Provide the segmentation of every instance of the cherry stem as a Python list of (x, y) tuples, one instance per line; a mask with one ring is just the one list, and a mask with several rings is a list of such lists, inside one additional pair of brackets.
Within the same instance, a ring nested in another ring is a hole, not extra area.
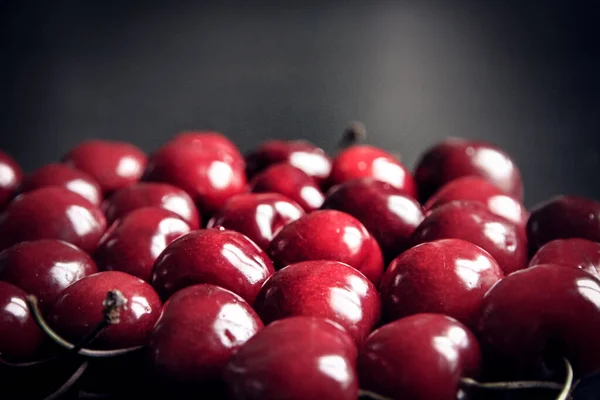
[(56, 400), (62, 397), (68, 392), (84, 373), (88, 366), (88, 362), (86, 361), (81, 364), (78, 368), (65, 383), (54, 392), (45, 398), (44, 400)]
[(367, 139), (367, 132), (366, 128), (364, 124), (356, 121), (351, 123), (345, 130), (338, 144), (338, 147), (345, 148), (363, 141)]

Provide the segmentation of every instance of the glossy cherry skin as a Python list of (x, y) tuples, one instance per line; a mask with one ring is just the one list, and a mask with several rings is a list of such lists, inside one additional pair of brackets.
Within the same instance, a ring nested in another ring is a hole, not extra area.
[(195, 147), (217, 151), (223, 151), (238, 159), (242, 159), (243, 157), (234, 143), (221, 133), (213, 131), (183, 131), (176, 135), (169, 143), (175, 143)]
[(125, 272), (149, 282), (151, 278), (155, 261), (164, 249), (177, 238), (191, 231), (189, 225), (173, 212), (158, 207), (143, 207), (128, 214), (122, 220), (117, 220), (102, 239), (94, 255), (100, 270), (113, 270)]
[(527, 233), (532, 254), (544, 244), (556, 239), (579, 238), (600, 242), (600, 202), (591, 199), (575, 196), (557, 196), (533, 208), (527, 226)]
[(60, 240), (46, 239), (19, 243), (5, 250), (0, 253), (0, 281), (5, 281), (14, 284), (27, 292), (37, 297), (39, 306), (43, 310), (50, 306), (64, 289), (84, 277), (98, 272), (96, 264), (88, 254), (71, 244)]
[(255, 335), (229, 360), (224, 372), (224, 379), (227, 384), (231, 400), (275, 400), (283, 398), (289, 400), (322, 399), (354, 400), (358, 399), (358, 381), (355, 369), (357, 354), (357, 349), (352, 339), (345, 330), (338, 325), (326, 319), (300, 316), (273, 322)]
[(361, 387), (386, 397), (397, 399), (426, 400), (456, 400), (461, 377), (477, 377), (481, 366), (481, 354), (479, 344), (471, 331), (457, 320), (441, 314), (417, 314), (393, 322), (381, 327), (369, 335), (359, 355), (358, 366)]
[(207, 227), (212, 228), (220, 226), (244, 234), (260, 247), (266, 251), (274, 236), (287, 224), (299, 218), (304, 215), (304, 211), (297, 203), (278, 193), (249, 193), (233, 196), (227, 203), (224, 208), (209, 221)]
[(260, 147), (246, 156), (247, 168), (248, 177), (252, 177), (272, 165), (282, 163), (291, 165), (301, 170), (314, 179), (320, 187), (329, 176), (331, 169), (331, 160), (322, 149), (307, 141), (301, 140), (281, 141), (283, 140), (272, 140), (263, 143)]
[(404, 252), (390, 264), (383, 277), (380, 290), (384, 314), (389, 322), (409, 315), (421, 313), (440, 313), (454, 318), (466, 325), (472, 327), (478, 318), (480, 305), (486, 292), (504, 276), (496, 261), (485, 251), (472, 243), (457, 239), (444, 239), (418, 245)]
[(1, 211), (12, 198), (20, 183), (23, 177), (23, 173), (20, 167), (12, 157), (6, 153), (0, 150), (0, 209)]
[(392, 185), (370, 178), (362, 178), (349, 181), (331, 188), (322, 207), (326, 209), (334, 209), (350, 214), (359, 220), (375, 238), (380, 246), (386, 260), (390, 261), (407, 248), (409, 239), (416, 227), (420, 224), (424, 217), (423, 210), (417, 201)]
[(362, 224), (355, 218), (348, 214), (334, 210), (320, 210), (306, 215), (286, 225), (275, 237), (270, 244), (268, 253), (278, 269), (297, 262), (315, 260), (333, 260), (348, 264), (362, 273), (376, 285), (379, 283), (384, 269), (382, 253), (376, 241)]
[(530, 261), (529, 265), (530, 267), (542, 264), (554, 264), (582, 269), (592, 274), (597, 278), (600, 278), (600, 243), (584, 239), (574, 238), (572, 239), (558, 239), (547, 243), (541, 247)]
[(79, 195), (61, 187), (47, 187), (22, 194), (13, 200), (0, 217), (0, 251), (22, 241), (29, 241), (41, 239), (57, 239), (71, 243), (89, 253), (95, 250), (99, 240), (104, 233), (107, 226), (105, 218), (100, 209)]
[(191, 197), (184, 191), (172, 185), (163, 183), (141, 182), (122, 189), (121, 189), (105, 200), (102, 207), (108, 222), (111, 223), (120, 218), (137, 209), (144, 207), (159, 207), (177, 214), (193, 229), (198, 229), (201, 224), (199, 213)]
[(127, 300), (127, 307), (122, 309), (120, 313), (120, 322), (107, 327), (90, 346), (94, 348), (115, 349), (141, 345), (146, 345), (149, 334), (161, 312), (162, 304), (158, 295), (150, 285), (137, 277), (118, 271), (106, 271), (87, 276), (67, 287), (58, 297), (48, 314), (48, 322), (60, 335), (74, 343), (84, 338), (103, 318), (103, 302), (110, 290), (119, 290)]
[(502, 378), (529, 379), (544, 379), (556, 372), (556, 377), (564, 377), (564, 366), (562, 357), (566, 357), (571, 363), (577, 376), (582, 377), (600, 369), (600, 343), (597, 339), (597, 332), (600, 332), (600, 281), (588, 273), (576, 268), (545, 264), (518, 271), (506, 277), (493, 287), (485, 296), (477, 329), (481, 345), (490, 357), (489, 365), (497, 367)]
[(147, 157), (145, 153), (137, 147), (129, 143), (117, 141), (105, 140), (88, 140), (81, 143), (72, 149), (63, 157), (62, 161), (67, 164), (76, 168), (88, 174), (98, 182), (105, 195), (111, 194), (114, 191), (130, 185), (138, 181), (142, 175), (147, 161)]
[(503, 217), (520, 226), (525, 227), (529, 215), (524, 206), (517, 200), (507, 195), (499, 188), (484, 178), (477, 176), (468, 176), (452, 180), (443, 186), (425, 203), (424, 208), (428, 211), (434, 209), (439, 206), (454, 201), (473, 201), (481, 203), (487, 206), (493, 213)]
[(524, 229), (491, 212), (485, 205), (475, 202), (454, 201), (438, 207), (429, 213), (413, 234), (411, 241), (414, 245), (440, 239), (453, 238), (465, 240), (475, 244), (489, 253), (497, 262), (505, 274), (507, 274), (526, 267), (528, 259), (527, 248), (527, 240)]
[(273, 321), (293, 316), (313, 316), (327, 318), (338, 323), (348, 331), (359, 346), (379, 321), (381, 312), (381, 301), (375, 286), (358, 271), (346, 264), (340, 262), (319, 260), (302, 262), (290, 265), (278, 271), (263, 284), (254, 306), (263, 321), (267, 324)]
[(218, 285), (239, 295), (252, 305), (260, 288), (267, 278), (273, 274), (274, 270), (271, 260), (256, 244), (242, 234), (231, 230), (208, 229), (191, 232), (174, 241), (164, 250), (155, 262), (152, 278), (152, 284), (164, 300), (177, 291), (187, 286), (203, 283)]
[(172, 296), (165, 305), (161, 317), (152, 331), (148, 347), (149, 361), (155, 374), (163, 381), (182, 384), (203, 384), (220, 380), (223, 369), (231, 355), (264, 326), (261, 320), (247, 302), (237, 295), (225, 289), (213, 285), (201, 284), (191, 286), (181, 290)]
[(45, 337), (33, 319), (26, 302), (27, 293), (23, 290), (7, 282), (0, 281), (0, 355), (5, 359), (22, 361), (23, 360), (33, 360), (43, 343)]
[(310, 212), (319, 209), (323, 203), (325, 197), (319, 188), (315, 180), (299, 169), (289, 164), (274, 164), (254, 177), (250, 184), (251, 190), (258, 193), (271, 192), (282, 194), (299, 204), (306, 212)]
[(338, 154), (334, 160), (329, 181), (330, 186), (346, 182), (353, 179), (370, 177), (380, 181), (385, 182), (403, 191), (409, 196), (415, 198), (417, 197), (417, 188), (413, 177), (406, 167), (395, 157), (391, 154), (379, 148), (369, 145), (355, 145), (347, 148)]
[(519, 201), (523, 201), (523, 184), (520, 172), (512, 159), (504, 152), (490, 143), (459, 138), (449, 138), (435, 145), (426, 151), (418, 163), (415, 173), (415, 177), (419, 190), (420, 199), (424, 202), (440, 188), (447, 183), (454, 179), (471, 175), (483, 177), (498, 187), (505, 193)]

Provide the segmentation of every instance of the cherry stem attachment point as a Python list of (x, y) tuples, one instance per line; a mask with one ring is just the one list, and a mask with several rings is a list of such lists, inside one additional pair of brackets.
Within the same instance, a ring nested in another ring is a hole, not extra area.
[(338, 144), (338, 147), (345, 148), (358, 143), (365, 141), (367, 137), (367, 131), (365, 125), (361, 122), (356, 121), (351, 123), (345, 130)]

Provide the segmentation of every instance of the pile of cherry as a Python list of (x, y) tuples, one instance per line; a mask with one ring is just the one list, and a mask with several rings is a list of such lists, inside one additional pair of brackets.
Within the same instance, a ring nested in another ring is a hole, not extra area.
[[(307, 141), (267, 141), (245, 157), (227, 137), (215, 132), (183, 132), (148, 156), (132, 144), (91, 139), (75, 147), (60, 160), (25, 176), (11, 157), (0, 152), (0, 399), (161, 398), (258, 400), (301, 399), (355, 400), (360, 396), (381, 399), (533, 398), (568, 399), (577, 385), (600, 370), (600, 202), (575, 196), (558, 196), (528, 211), (522, 206), (523, 186), (518, 168), (505, 152), (488, 143), (450, 138), (425, 151), (413, 175), (396, 155), (371, 145), (347, 142), (333, 158)], [(347, 139), (361, 133), (350, 129)]]

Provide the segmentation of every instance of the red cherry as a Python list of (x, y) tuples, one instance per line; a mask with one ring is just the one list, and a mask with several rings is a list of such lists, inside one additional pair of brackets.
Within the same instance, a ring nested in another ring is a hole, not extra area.
[(482, 346), (490, 356), (490, 365), (500, 369), (503, 377), (522, 379), (546, 379), (554, 372), (563, 378), (564, 372), (562, 357), (566, 357), (572, 364), (576, 375), (582, 377), (600, 369), (600, 343), (597, 339), (597, 332), (600, 332), (600, 281), (583, 270), (553, 265), (540, 265), (510, 274), (494, 286), (486, 295), (483, 301), (478, 327), (478, 331)]
[(337, 155), (333, 162), (333, 165), (329, 181), (330, 186), (346, 182), (353, 179), (370, 177), (380, 181), (388, 183), (393, 186), (404, 191), (406, 195), (416, 198), (417, 194), (416, 184), (412, 176), (406, 167), (395, 157), (391, 154), (379, 148), (369, 145), (354, 145), (347, 148)]
[(391, 260), (407, 248), (410, 236), (423, 219), (423, 210), (417, 201), (391, 185), (371, 178), (363, 178), (349, 181), (333, 187), (328, 193), (322, 208), (327, 209), (333, 209), (345, 212), (357, 218), (369, 231), (375, 238), (380, 246), (387, 260)]
[(331, 160), (322, 149), (309, 142), (302, 140), (280, 141), (282, 140), (272, 140), (264, 143), (256, 150), (248, 154), (246, 158), (248, 176), (252, 177), (274, 164), (285, 163), (293, 166), (301, 170), (311, 177), (314, 178), (318, 185), (322, 185), (329, 175), (331, 170)]
[(231, 355), (262, 328), (263, 324), (249, 304), (236, 294), (217, 286), (201, 284), (188, 287), (174, 294), (165, 305), (161, 317), (152, 331), (148, 347), (149, 359), (154, 371), (161, 381), (183, 384), (205, 384), (220, 380), (222, 371)]
[(173, 212), (177, 214), (193, 229), (198, 229), (200, 226), (200, 219), (198, 211), (191, 197), (184, 191), (172, 185), (161, 183), (153, 183), (141, 182), (119, 190), (104, 202), (103, 207), (107, 220), (111, 223), (120, 218), (137, 209), (144, 207), (159, 207)]
[(272, 240), (268, 253), (278, 269), (297, 262), (315, 260), (333, 260), (348, 264), (361, 272), (376, 285), (378, 284), (384, 269), (382, 254), (377, 242), (357, 219), (348, 214), (333, 210), (321, 210), (306, 215), (295, 221), (289, 223)]
[(440, 188), (424, 205), (425, 210), (431, 210), (441, 205), (458, 200), (479, 202), (487, 206), (493, 213), (503, 217), (516, 224), (523, 227), (527, 224), (528, 215), (527, 211), (521, 203), (515, 199), (507, 195), (499, 188), (484, 178), (477, 176), (468, 176), (452, 180)]
[(471, 175), (483, 177), (498, 187), (505, 193), (520, 201), (523, 201), (523, 184), (520, 173), (512, 159), (503, 151), (489, 143), (458, 138), (451, 138), (443, 141), (430, 148), (421, 158), (416, 169), (415, 176), (419, 189), (419, 194), (422, 201), (426, 200), (444, 185), (454, 179)]
[(273, 321), (293, 316), (313, 316), (327, 318), (342, 325), (353, 338), (357, 344), (361, 343), (377, 324), (380, 318), (381, 306), (379, 295), (374, 285), (359, 272), (348, 265), (340, 262), (319, 260), (303, 262), (290, 265), (277, 272), (264, 283), (256, 299), (255, 309), (266, 324)]
[(438, 314), (417, 314), (385, 325), (370, 334), (359, 356), (358, 367), (361, 386), (380, 395), (398, 399), (424, 400), (443, 399), (456, 399), (459, 388), (460, 378), (464, 376), (471, 377), (478, 375), (481, 362), (480, 348), (474, 335), (462, 324), (450, 317)]
[(183, 131), (175, 136), (169, 143), (174, 143), (201, 148), (202, 149), (211, 149), (215, 151), (221, 151), (229, 153), (233, 157), (240, 159), (243, 157), (234, 143), (221, 133), (212, 131)]
[(65, 241), (75, 245), (88, 253), (94, 251), (101, 237), (106, 229), (106, 220), (100, 209), (89, 202), (79, 195), (61, 187), (49, 187), (22, 194), (13, 200), (0, 217), (0, 251), (19, 242), (43, 239), (56, 239)]
[(257, 175), (254, 178), (250, 183), (251, 188), (253, 192), (272, 192), (279, 193), (298, 203), (306, 212), (310, 212), (320, 208), (324, 201), (324, 197), (315, 180), (299, 169), (291, 165), (282, 163), (273, 165)]
[(21, 182), (23, 175), (21, 168), (13, 158), (9, 155), (0, 150), (0, 211), (4, 208), (12, 198), (19, 185)]
[(299, 218), (304, 215), (304, 211), (298, 204), (284, 196), (277, 193), (265, 193), (259, 194), (249, 193), (234, 196), (226, 203), (225, 207), (208, 222), (207, 228), (214, 228), (219, 226), (239, 232), (245, 235), (266, 251), (272, 239), (286, 224)]
[(293, 317), (274, 322), (256, 334), (230, 359), (225, 369), (224, 376), (232, 400), (275, 400), (283, 397), (287, 400), (323, 399), (356, 400), (358, 396), (358, 381), (355, 370), (357, 351), (354, 342), (345, 330), (328, 320), (312, 317)]
[(173, 241), (191, 230), (189, 226), (175, 213), (158, 207), (144, 207), (131, 212), (122, 219), (116, 221), (103, 238), (95, 254), (100, 270), (114, 270), (124, 272), (150, 282), (155, 261), (165, 248)]
[(152, 278), (152, 284), (164, 300), (177, 291), (187, 286), (203, 283), (218, 285), (235, 292), (252, 305), (262, 284), (274, 271), (272, 263), (265, 253), (252, 241), (240, 233), (228, 230), (206, 229), (188, 233), (167, 246), (155, 262)]
[(30, 312), (26, 302), (27, 293), (23, 290), (7, 282), (0, 281), (0, 353), (3, 358), (20, 361), (33, 359), (43, 343), (44, 335), (36, 324)]
[(147, 158), (144, 152), (134, 145), (125, 142), (105, 140), (88, 140), (81, 143), (72, 149), (64, 156), (62, 161), (88, 174), (98, 182), (105, 195), (109, 194), (117, 190), (130, 185), (138, 181), (141, 177), (146, 165)]
[(0, 281), (5, 281), (11, 283), (36, 296), (42, 309), (53, 304), (58, 295), (67, 287), (86, 276), (97, 272), (96, 265), (89, 255), (72, 244), (58, 240), (47, 239), (20, 243), (7, 249), (0, 253)]
[(556, 239), (579, 238), (600, 242), (600, 203), (591, 199), (575, 196), (557, 196), (534, 207), (531, 213), (527, 226), (527, 233), (532, 254), (544, 244)]
[(98, 184), (91, 176), (84, 172), (63, 164), (56, 163), (44, 165), (30, 175), (25, 177), (19, 189), (21, 193), (35, 190), (40, 188), (54, 186), (60, 186), (80, 195), (94, 205), (99, 206), (102, 202), (103, 197), (102, 190)]
[(151, 286), (142, 280), (131, 275), (117, 271), (107, 271), (90, 275), (79, 280), (68, 287), (60, 294), (48, 314), (48, 322), (60, 335), (74, 343), (84, 338), (96, 326), (103, 320), (103, 303), (108, 292), (112, 290), (119, 290), (127, 300), (126, 307), (120, 312), (120, 322), (107, 327), (91, 345), (96, 348), (109, 349), (124, 348), (146, 344), (149, 333), (160, 315), (162, 304), (159, 297)]
[(395, 320), (409, 315), (421, 313), (438, 313), (450, 316), (469, 326), (473, 326), (477, 319), (482, 300), (487, 290), (503, 277), (502, 271), (494, 259), (485, 251), (472, 243), (457, 239), (445, 239), (421, 244), (406, 251), (394, 260), (384, 274), (380, 288), (383, 307), (387, 320)]
[(600, 278), (600, 243), (595, 242), (584, 239), (572, 238), (574, 239), (558, 239), (547, 243), (541, 247), (530, 261), (529, 265), (530, 267), (542, 264), (554, 264), (582, 269), (592, 274), (597, 278)]
[(521, 269), (526, 267), (528, 259), (527, 252), (527, 240), (524, 230), (505, 219), (493, 213), (485, 205), (475, 202), (454, 201), (443, 205), (436, 208), (429, 213), (413, 234), (411, 241), (414, 245), (440, 239), (453, 238), (465, 240), (475, 244), (488, 252), (497, 262), (505, 274)]

